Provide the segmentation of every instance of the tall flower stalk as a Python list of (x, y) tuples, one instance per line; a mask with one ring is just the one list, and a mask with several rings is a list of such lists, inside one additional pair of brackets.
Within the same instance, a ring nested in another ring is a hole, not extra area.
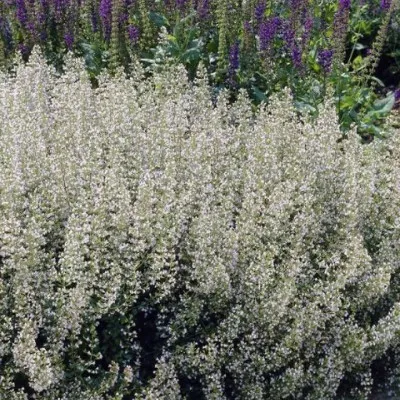
[(339, 0), (338, 9), (334, 17), (334, 27), (332, 39), (332, 49), (334, 50), (333, 63), (335, 67), (339, 67), (343, 61), (345, 57), (346, 45), (346, 38), (348, 30), (349, 17), (351, 2), (351, 0)]
[(217, 13), (218, 39), (218, 62), (217, 66), (220, 71), (225, 70), (227, 63), (226, 57), (227, 55), (226, 50), (227, 52), (227, 43), (228, 25), (227, 14), (228, 0), (219, 0), (217, 4), (217, 8), (216, 13)]
[(152, 29), (149, 17), (149, 12), (146, 0), (137, 0), (138, 2), (138, 7), (141, 20), (141, 31), (142, 33), (140, 39), (140, 47), (143, 49), (151, 43), (152, 39)]
[(231, 47), (230, 46), (229, 54), (229, 58), (228, 79), (228, 84), (233, 88), (237, 87), (237, 72), (239, 68), (239, 47), (240, 43), (237, 39)]
[[(375, 39), (371, 49), (370, 53), (367, 58), (367, 65), (365, 69), (364, 68), (364, 73), (361, 77), (360, 81), (365, 84), (370, 80), (374, 73), (378, 65), (382, 52), (386, 39), (389, 25), (391, 18), (394, 12), (400, 8), (399, 6), (400, 2), (399, 0), (393, 0), (390, 2), (385, 2), (385, 15)], [(376, 81), (372, 81), (371, 85), (376, 85)]]

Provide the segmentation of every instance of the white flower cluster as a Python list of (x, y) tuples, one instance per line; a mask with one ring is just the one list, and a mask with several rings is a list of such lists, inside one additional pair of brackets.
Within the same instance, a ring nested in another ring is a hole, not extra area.
[(363, 146), (353, 131), (342, 141), (333, 106), (327, 102), (316, 121), (297, 117), (287, 91), (253, 113), (250, 101), (243, 92), (232, 105), (223, 91), (214, 105), (204, 73), (192, 84), (181, 67), (167, 67), (148, 80), (138, 64), (133, 77), (101, 75), (98, 88), (93, 89), (81, 61), (70, 57), (60, 78), (35, 51), (27, 65), (17, 64), (14, 74), (0, 75), (0, 399), (85, 399), (293, 399), (366, 398), (377, 386), (374, 369), (377, 362), (385, 369), (392, 388), (400, 383), (400, 369), (390, 361), (400, 356), (400, 131), (387, 140)]

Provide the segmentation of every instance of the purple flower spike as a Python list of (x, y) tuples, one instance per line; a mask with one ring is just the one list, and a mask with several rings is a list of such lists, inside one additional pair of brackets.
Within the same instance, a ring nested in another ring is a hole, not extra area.
[(129, 17), (127, 13), (125, 12), (124, 12), (120, 14), (118, 19), (120, 26), (122, 26), (128, 21)]
[(105, 39), (108, 41), (110, 39), (111, 35), (112, 5), (112, 1), (110, 0), (101, 0), (99, 8), (99, 14), (101, 18), (103, 23)]
[(73, 34), (71, 32), (67, 32), (64, 36), (64, 41), (68, 50), (71, 50), (73, 46), (74, 40)]
[(44, 24), (46, 21), (46, 14), (43, 12), (39, 14), (37, 20), (38, 18), (38, 23), (40, 24)]
[(303, 0), (291, 0), (290, 3), (291, 10), (295, 12), (301, 8), (302, 8), (303, 2)]
[(302, 63), (302, 53), (300, 49), (296, 46), (292, 49), (292, 60), (293, 64), (297, 69), (301, 69)]
[(40, 41), (41, 41), (43, 42), (47, 40), (48, 36), (46, 31), (42, 31), (39, 33), (39, 37)]
[(97, 32), (99, 28), (98, 17), (94, 9), (92, 9), (90, 14), (90, 18), (93, 32)]
[(381, 0), (380, 5), (381, 10), (385, 11), (389, 10), (391, 4), (391, 0)]
[(308, 45), (310, 40), (311, 34), (312, 29), (314, 24), (314, 19), (310, 16), (308, 16), (305, 21), (304, 24), (304, 31), (302, 37), (301, 46), (302, 44), (302, 50), (304, 51)]
[(133, 25), (129, 25), (128, 28), (128, 33), (129, 39), (131, 43), (135, 44), (138, 42), (140, 34), (139, 28)]
[(20, 51), (22, 56), (27, 56), (29, 53), (29, 47), (26, 45), (22, 43), (21, 42), (18, 46), (19, 51)]
[(287, 21), (289, 22), (285, 24), (283, 32), (283, 36), (286, 44), (286, 47), (290, 50), (294, 47), (295, 43), (295, 32), (291, 26), (290, 23), (290, 21)]
[(236, 86), (236, 73), (239, 68), (239, 44), (240, 44), (239, 40), (236, 40), (234, 44), (230, 47), (229, 54), (229, 64), (228, 77), (228, 81), (231, 86)]
[(252, 29), (251, 25), (249, 21), (244, 21), (243, 26), (245, 33), (248, 34), (252, 33)]
[(201, 20), (205, 20), (209, 18), (209, 14), (210, 10), (209, 0), (200, 0), (197, 6), (197, 14), (199, 19)]
[(280, 20), (278, 17), (274, 17), (262, 23), (261, 24), (259, 29), (260, 49), (262, 51), (264, 51), (268, 49), (278, 30), (280, 25)]
[(27, 9), (26, 8), (25, 1), (23, 0), (16, 0), (16, 16), (21, 25), (21, 26), (25, 27), (27, 23), (28, 19)]
[(266, 5), (265, 1), (260, 1), (256, 6), (254, 11), (254, 15), (256, 20), (258, 24), (260, 24), (262, 20), (266, 9)]
[(311, 31), (314, 24), (314, 20), (313, 17), (309, 16), (306, 19), (304, 26), (304, 35), (307, 37), (309, 37)]
[(184, 9), (184, 8), (186, 4), (187, 0), (176, 0), (176, 4), (177, 8), (181, 10)]
[(54, 5), (56, 17), (57, 20), (60, 20), (63, 12), (64, 7), (63, 0), (55, 0), (54, 3)]
[(351, 2), (350, 0), (339, 0), (339, 10), (346, 10), (350, 8)]
[(26, 24), (26, 28), (34, 37), (35, 33), (35, 26), (33, 22), (29, 22)]
[(396, 102), (400, 101), (400, 88), (399, 88), (395, 90), (394, 94), (395, 102)]
[(333, 51), (328, 49), (325, 49), (318, 52), (318, 62), (322, 68), (325, 73), (329, 73), (331, 71), (333, 55)]
[(339, 0), (339, 6), (337, 11), (334, 17), (334, 37), (339, 44), (339, 51), (341, 45), (345, 40), (346, 35), (348, 28), (349, 16), (350, 4), (350, 0)]
[(232, 70), (236, 70), (239, 69), (239, 40), (236, 40), (235, 42), (230, 48), (229, 56), (230, 68), (232, 68)]
[(112, 8), (112, 4), (111, 0), (101, 0), (100, 3), (99, 10), (99, 14), (102, 19), (106, 19), (110, 17), (111, 15)]

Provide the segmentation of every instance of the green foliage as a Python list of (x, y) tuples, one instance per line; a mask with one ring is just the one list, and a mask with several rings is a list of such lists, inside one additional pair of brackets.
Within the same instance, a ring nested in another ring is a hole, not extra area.
[(204, 45), (203, 39), (200, 36), (200, 32), (199, 27), (193, 25), (194, 13), (180, 20), (175, 25), (170, 35), (166, 29), (169, 25), (168, 20), (159, 16), (153, 14), (153, 18), (156, 18), (161, 28), (164, 28), (164, 32), (157, 47), (150, 49), (149, 58), (142, 58), (142, 61), (149, 64), (153, 67), (160, 67), (169, 60), (174, 62), (184, 64), (192, 79), (194, 78), (198, 65), (204, 55), (203, 49)]
[[(284, 87), (290, 87), (300, 111), (309, 111), (315, 114), (329, 87), (335, 91), (336, 106), (343, 131), (347, 131), (352, 123), (356, 124), (360, 135), (384, 135), (382, 118), (386, 113), (375, 113), (374, 102), (382, 97), (374, 74), (379, 72), (379, 79), (391, 84), (399, 77), (398, 27), (399, 23), (398, 0), (393, 0), (388, 11), (380, 9), (380, 1), (373, 0), (362, 3), (353, 2), (351, 9), (339, 18), (338, 3), (330, 1), (296, 1), (298, 9), (291, 9), (290, 2), (268, 1), (262, 15), (256, 18), (255, 12), (261, 3), (257, 1), (242, 2), (221, 0), (209, 3), (205, 11), (201, 8), (207, 3), (185, 1), (180, 4), (140, 0), (129, 4), (118, 0), (112, 3), (111, 14), (105, 19), (99, 13), (99, 2), (72, 3), (60, 12), (53, 4), (46, 11), (46, 17), (40, 26), (34, 21), (36, 31), (33, 33), (17, 19), (15, 7), (3, 5), (0, 10), (0, 33), (6, 66), (14, 52), (22, 47), (26, 60), (33, 44), (39, 43), (51, 63), (62, 70), (62, 59), (66, 52), (65, 34), (71, 30), (74, 37), (73, 52), (84, 57), (93, 82), (105, 67), (114, 72), (118, 65), (123, 65), (125, 71), (129, 71), (129, 65), (134, 58), (142, 59), (146, 65), (159, 66), (166, 61), (184, 64), (193, 79), (200, 60), (206, 66), (210, 80), (217, 90), (227, 86), (233, 91), (231, 99), (235, 99), (240, 88), (246, 89), (256, 105)], [(280, 17), (281, 26), (272, 38), (268, 51), (261, 51), (260, 25), (274, 17)], [(334, 49), (334, 69), (327, 74), (319, 64), (318, 54), (322, 49)], [(239, 68), (235, 68), (235, 85), (232, 86), (229, 49), (236, 40), (240, 41)], [(42, 9), (36, 2), (27, 2), (28, 21)], [(140, 36), (138, 42), (130, 43), (127, 26), (136, 27)], [(378, 65), (382, 56), (388, 61), (389, 69)], [(106, 26), (110, 22), (111, 36), (106, 38)], [(307, 27), (307, 18), (312, 18), (312, 23)], [(46, 40), (37, 39), (44, 33)], [(34, 3), (38, 10), (30, 8)], [(289, 35), (289, 28), (295, 30)], [(12, 37), (7, 39), (9, 30)]]

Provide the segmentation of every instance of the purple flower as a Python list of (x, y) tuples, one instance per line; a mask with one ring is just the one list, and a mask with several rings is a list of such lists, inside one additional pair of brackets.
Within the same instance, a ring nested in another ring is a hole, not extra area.
[(68, 50), (71, 50), (74, 42), (74, 37), (72, 33), (73, 32), (67, 32), (64, 36), (64, 41)]
[(239, 40), (236, 40), (232, 46), (230, 47), (229, 56), (229, 65), (232, 70), (236, 70), (239, 69)]
[(333, 51), (329, 49), (324, 49), (320, 51), (319, 50), (317, 59), (319, 64), (322, 68), (325, 73), (329, 73), (331, 71), (333, 55)]
[(21, 25), (21, 26), (25, 27), (27, 23), (28, 19), (27, 9), (26, 8), (25, 1), (23, 0), (16, 0), (16, 16)]
[(26, 24), (26, 28), (34, 37), (35, 33), (35, 26), (33, 22), (29, 22)]
[(339, 0), (339, 10), (347, 10), (349, 9), (351, 4), (351, 0)]
[(380, 5), (381, 10), (385, 11), (389, 10), (391, 4), (391, 0), (381, 0)]
[(297, 11), (302, 8), (303, 4), (303, 0), (291, 0), (290, 2), (290, 6), (292, 13)]
[(291, 0), (289, 1), (290, 9), (290, 24), (295, 30), (301, 24), (301, 20), (304, 16), (306, 11), (307, 11), (307, 6), (308, 0)]
[(40, 41), (44, 42), (45, 41), (47, 40), (48, 36), (46, 31), (44, 30), (43, 30), (39, 33), (39, 37)]
[(99, 10), (99, 14), (100, 16), (103, 20), (108, 18), (111, 16), (112, 8), (112, 1), (110, 0), (102, 0), (100, 1)]
[(243, 24), (243, 28), (246, 34), (248, 34), (252, 33), (252, 28), (250, 22), (246, 20)]
[(46, 21), (46, 14), (43, 12), (39, 14), (37, 20), (38, 18), (38, 23), (40, 24), (44, 24)]
[(122, 26), (124, 25), (127, 20), (128, 22), (129, 17), (127, 13), (125, 12), (124, 12), (120, 14), (118, 20), (119, 21), (119, 25)]
[(20, 51), (22, 56), (27, 56), (29, 53), (29, 47), (26, 45), (22, 43), (21, 42), (18, 46), (19, 51)]
[(64, 5), (64, 1), (62, 0), (54, 0), (54, 6), (56, 18), (59, 22), (61, 20), (62, 12), (63, 14)]
[(93, 32), (97, 32), (99, 28), (98, 23), (98, 17), (94, 9), (92, 9), (90, 14), (90, 18)]
[(395, 102), (396, 102), (400, 101), (400, 88), (399, 88), (395, 90), (394, 95)]
[(239, 40), (236, 40), (232, 46), (230, 47), (229, 54), (229, 62), (228, 77), (228, 81), (231, 86), (236, 86), (236, 73), (239, 68), (239, 44), (240, 44)]
[(290, 20), (285, 23), (283, 31), (283, 36), (286, 46), (286, 48), (291, 56), (292, 62), (295, 67), (296, 68), (300, 69), (302, 65), (302, 52), (299, 46), (296, 42), (296, 33), (292, 26), (291, 22)]
[(302, 45), (304, 49), (306, 47), (308, 43), (310, 38), (311, 32), (314, 22), (314, 21), (313, 17), (309, 16), (308, 16), (305, 21), (304, 26), (304, 32), (302, 38)]
[(285, 25), (283, 31), (283, 37), (286, 44), (287, 49), (291, 50), (294, 47), (295, 43), (295, 32), (291, 25), (289, 20)]
[(265, 0), (263, 1), (258, 2), (255, 8), (254, 13), (255, 18), (258, 24), (260, 24), (263, 17), (266, 9), (266, 5)]
[(128, 28), (128, 33), (129, 39), (131, 43), (135, 44), (138, 42), (140, 34), (139, 28), (133, 25), (129, 25)]
[(295, 45), (292, 49), (292, 55), (291, 53), (293, 65), (296, 67), (294, 68), (300, 69), (302, 65), (302, 53), (300, 49), (296, 46)]
[(268, 49), (278, 30), (281, 22), (280, 21), (279, 17), (275, 17), (261, 23), (259, 29), (260, 51), (264, 51)]
[(209, 15), (210, 8), (209, 5), (209, 0), (200, 0), (200, 1), (197, 6), (197, 13), (198, 17), (200, 20), (204, 20), (208, 19)]
[(186, 4), (187, 0), (176, 0), (176, 5), (178, 9), (183, 10)]
[(334, 31), (333, 36), (339, 45), (339, 49), (342, 43), (344, 43), (347, 32), (348, 27), (349, 15), (350, 4), (350, 0), (339, 0), (339, 6), (337, 11), (334, 17)]
[(106, 41), (110, 41), (109, 40), (111, 36), (112, 8), (112, 1), (110, 0), (101, 0), (99, 8), (99, 14), (102, 20), (104, 29), (104, 34)]

